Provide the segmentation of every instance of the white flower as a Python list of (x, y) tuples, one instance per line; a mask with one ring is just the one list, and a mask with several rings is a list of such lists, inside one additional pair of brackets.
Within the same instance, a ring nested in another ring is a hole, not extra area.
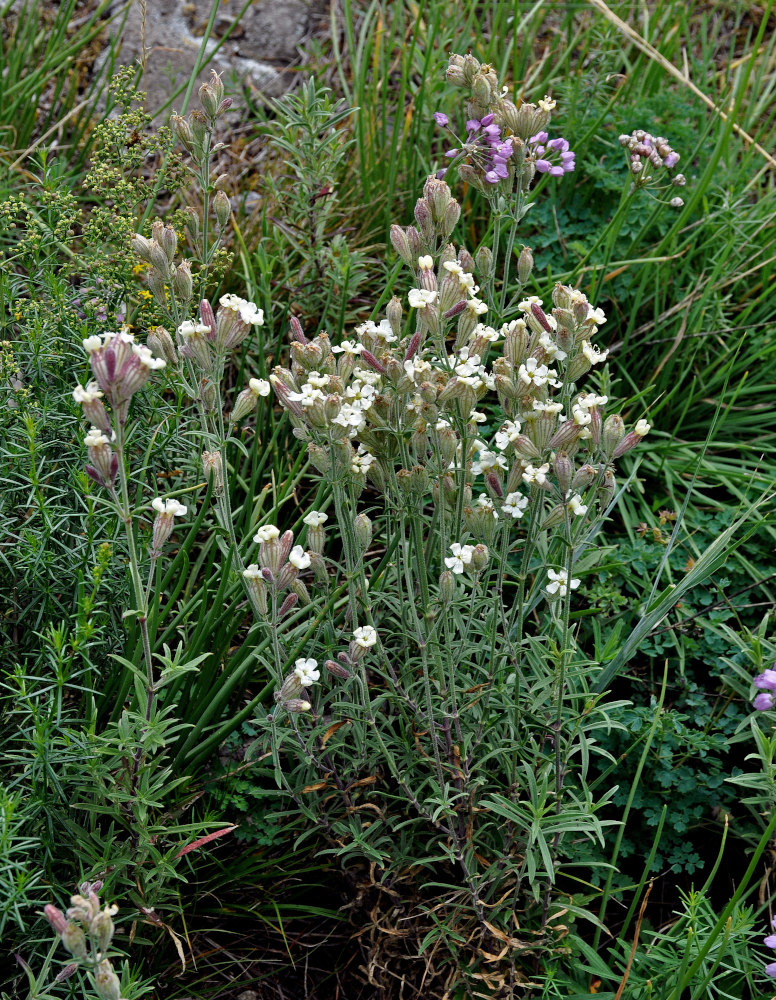
[(443, 264), (444, 269), (446, 269), (449, 273), (453, 275), (458, 276), (464, 273), (462, 268), (459, 264), (454, 261), (445, 261)]
[(545, 332), (540, 337), (539, 344), (547, 356), (547, 360), (554, 361), (556, 360), (561, 361), (567, 358), (567, 353), (560, 349), (549, 333)]
[(548, 462), (538, 467), (528, 464), (525, 470), (522, 474), (522, 479), (528, 484), (533, 484), (542, 485), (546, 483), (547, 479), (546, 475), (550, 467)]
[(485, 413), (474, 410), (473, 409), (469, 415), (470, 420), (476, 423), (483, 423), (487, 422), (487, 416)]
[(490, 497), (486, 493), (481, 493), (477, 501), (477, 506), (491, 513), (494, 519), (498, 519), (498, 514)]
[(249, 389), (256, 397), (260, 396), (265, 397), (269, 396), (271, 389), (270, 383), (266, 380), (262, 379), (251, 378), (249, 381)]
[(507, 420), (502, 426), (495, 436), (495, 442), (498, 449), (502, 451), (506, 450), (510, 444), (517, 440), (521, 433), (522, 427), (520, 421)]
[(649, 433), (651, 429), (651, 425), (644, 419), (640, 419), (636, 424), (634, 430), (634, 434), (639, 437), (642, 437)]
[(592, 417), (589, 411), (577, 403), (572, 407), (572, 416), (575, 423), (580, 427), (584, 427), (590, 424), (592, 420)]
[(398, 338), (393, 332), (390, 323), (387, 319), (382, 319), (378, 325), (370, 320), (356, 327), (355, 331), (358, 336), (369, 335), (373, 336), (381, 340), (385, 343), (395, 342)]
[(592, 391), (588, 393), (581, 393), (577, 398), (575, 406), (576, 405), (585, 409), (589, 409), (605, 405), (608, 401), (608, 395), (598, 395)]
[(410, 359), (403, 362), (404, 371), (408, 378), (414, 382), (417, 382), (419, 378), (429, 373), (433, 369), (428, 362), (421, 359)]
[(165, 367), (166, 363), (163, 359), (154, 357), (149, 348), (143, 345), (138, 345), (132, 344), (132, 351), (135, 356), (142, 365), (151, 370), (157, 370)]
[(85, 350), (89, 354), (102, 348), (103, 344), (101, 337), (94, 335), (83, 340), (82, 343)]
[(158, 512), (157, 513), (171, 517), (185, 515), (187, 511), (187, 507), (179, 503), (176, 499), (172, 498), (164, 500), (159, 496), (152, 501), (151, 507)]
[(587, 320), (592, 320), (598, 326), (603, 325), (606, 321), (606, 316), (602, 309), (589, 307), (588, 311)]
[(583, 504), (581, 496), (575, 493), (568, 502), (567, 506), (571, 514), (577, 516), (584, 516), (588, 510), (588, 506)]
[(466, 565), (470, 564), (473, 552), (473, 546), (469, 545), (462, 545), (459, 543), (451, 543), (450, 548), (453, 555), (444, 559), (445, 565), (455, 574), (462, 574)]
[(421, 270), (429, 270), (433, 268), (433, 258), (429, 255), (425, 255), (418, 258), (418, 268)]
[(598, 364), (606, 359), (608, 355), (608, 349), (601, 352), (598, 348), (594, 346), (588, 341), (582, 341), (582, 352), (592, 365)]
[(356, 644), (364, 649), (368, 649), (377, 643), (377, 631), (371, 626), (367, 625), (358, 628), (353, 632), (354, 640)]
[(257, 543), (263, 543), (273, 541), (280, 536), (280, 531), (275, 525), (263, 525), (258, 530), (253, 540)]
[(100, 391), (96, 382), (93, 381), (88, 383), (87, 387), (85, 388), (78, 384), (72, 394), (75, 401), (79, 403), (88, 403), (95, 402), (104, 396), (101, 390)]
[(518, 492), (514, 492), (507, 495), (502, 508), (503, 512), (510, 515), (514, 519), (521, 519), (529, 502), (528, 497)]
[(472, 473), (476, 476), (481, 474), (484, 475), (490, 472), (500, 469), (506, 470), (508, 467), (506, 456), (486, 450), (479, 451), (477, 461), (472, 463)]
[(292, 392), (288, 392), (288, 398), (293, 401), (299, 402), (304, 407), (309, 407), (314, 405), (316, 401), (326, 398), (320, 389), (316, 388), (309, 384), (305, 383), (301, 388), (300, 392), (296, 393)]
[(241, 320), (248, 325), (263, 325), (264, 321), (263, 310), (259, 309), (255, 303), (246, 300), (234, 294), (226, 294), (219, 299), (219, 303), (221, 307), (239, 312)]
[(177, 329), (177, 333), (185, 339), (198, 336), (206, 337), (210, 332), (210, 327), (204, 324), (191, 321), (183, 321)]
[(312, 510), (303, 518), (303, 523), (311, 527), (319, 527), (325, 523), (328, 519), (328, 515), (324, 512)]
[(366, 474), (366, 473), (375, 460), (375, 456), (367, 451), (360, 451), (352, 457), (351, 470), (355, 473), (359, 473)]
[(476, 326), (473, 337), (483, 340), (490, 343), (495, 343), (500, 339), (501, 334), (493, 328), (480, 323)]
[(379, 373), (369, 369), (364, 369), (356, 367), (353, 374), (354, 378), (360, 382), (372, 386), (378, 386), (381, 380), (381, 377)]
[(331, 376), (328, 374), (321, 374), (316, 371), (312, 371), (307, 375), (306, 383), (317, 388), (322, 389), (328, 386)]
[(421, 309), (433, 303), (437, 296), (436, 290), (418, 289), (411, 289), (408, 295), (409, 305), (413, 308)]
[(98, 447), (110, 444), (110, 438), (98, 428), (92, 427), (85, 437), (84, 440), (85, 445), (89, 448)]
[(532, 295), (518, 303), (518, 310), (526, 314), (531, 312), (532, 305), (536, 305), (542, 308), (543, 300), (536, 295)]
[(475, 315), (481, 315), (487, 312), (488, 308), (487, 304), (473, 295), (466, 303), (466, 309), (471, 313)]
[(310, 555), (305, 551), (301, 545), (297, 545), (292, 548), (288, 558), (289, 562), (295, 567), (300, 570), (308, 568), (311, 563)]
[(556, 108), (557, 102), (548, 95), (545, 95), (545, 97), (537, 102), (539, 109), (545, 112), (550, 112)]
[(349, 340), (345, 340), (338, 346), (332, 346), (332, 353), (343, 353), (354, 356), (360, 354), (363, 349), (363, 345), (357, 343)]
[(257, 580), (262, 578), (261, 570), (257, 564), (251, 564), (244, 569), (242, 574), (245, 579), (250, 580)]
[(317, 668), (318, 664), (317, 660), (312, 658), (298, 658), (295, 663), (294, 674), (296, 675), (303, 687), (309, 687), (320, 679), (320, 672)]
[(579, 586), (581, 581), (578, 579), (573, 579), (569, 580), (568, 573), (564, 570), (558, 572), (552, 569), (548, 569), (547, 575), (550, 582), (546, 585), (546, 590), (548, 594), (556, 595), (561, 598), (565, 597), (569, 589), (574, 590)]
[(537, 400), (533, 400), (532, 405), (532, 412), (530, 411), (523, 416), (528, 419), (534, 417), (539, 413), (553, 414), (557, 415), (562, 414), (563, 404), (559, 402), (554, 402)]

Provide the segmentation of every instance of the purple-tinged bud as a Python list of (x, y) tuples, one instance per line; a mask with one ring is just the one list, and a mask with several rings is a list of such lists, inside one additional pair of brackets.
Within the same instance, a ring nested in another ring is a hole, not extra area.
[(531, 313), (546, 332), (551, 333), (553, 332), (552, 327), (550, 325), (544, 312), (538, 304), (534, 302), (531, 305)]
[(278, 617), (281, 618), (290, 612), (298, 603), (299, 599), (296, 593), (289, 593), (280, 607), (278, 613)]
[(446, 239), (452, 233), (460, 218), (461, 212), (461, 206), (456, 200), (450, 199), (446, 206), (443, 216), (439, 224), (440, 232), (441, 236)]
[(604, 511), (608, 507), (614, 497), (616, 486), (616, 481), (613, 473), (611, 469), (606, 469), (603, 476), (603, 480), (597, 490), (598, 498)]
[(220, 115), (232, 107), (233, 103), (233, 98), (226, 98), (222, 100), (218, 107), (217, 114)]
[(183, 261), (173, 270), (172, 277), (172, 284), (176, 297), (184, 304), (188, 303), (192, 296), (193, 292), (193, 281), (189, 261)]
[(395, 224), (390, 226), (390, 237), (392, 245), (405, 264), (411, 267), (415, 267), (416, 256), (413, 252), (406, 232), (399, 226)]
[(243, 572), (244, 583), (252, 603), (264, 617), (268, 614), (267, 589), (267, 585), (257, 564), (250, 564)]
[(276, 584), (277, 591), (280, 592), (290, 588), (293, 583), (297, 578), (298, 574), (298, 569), (290, 563), (286, 563), (280, 570), (277, 577)]
[(591, 464), (585, 464), (576, 473), (573, 478), (571, 485), (572, 490), (581, 494), (585, 492), (588, 488), (596, 479), (598, 474), (596, 469)]
[(574, 467), (573, 463), (567, 454), (563, 451), (557, 451), (554, 461), (554, 472), (564, 499), (570, 490), (574, 472)]
[(65, 931), (67, 927), (67, 922), (63, 913), (57, 907), (52, 904), (46, 904), (44, 908), (44, 915), (47, 920), (56, 933), (62, 935)]
[(276, 579), (275, 575), (272, 570), (265, 566), (261, 568), (261, 576), (265, 583), (270, 586), (274, 587), (276, 583)]
[(195, 150), (195, 139), (187, 119), (178, 115), (172, 115), (170, 119), (170, 127), (178, 139), (190, 154)]
[(351, 675), (350, 671), (340, 664), (330, 659), (325, 661), (325, 668), (329, 673), (338, 678), (344, 680), (348, 679)]
[(403, 358), (404, 361), (412, 360), (419, 348), (421, 339), (420, 333), (419, 331), (414, 334), (410, 340)]
[(216, 318), (211, 303), (206, 299), (200, 300), (200, 318), (202, 325), (207, 326), (210, 331), (207, 338), (211, 341), (214, 340), (216, 328)]
[(464, 299), (459, 301), (449, 309), (443, 313), (443, 318), (448, 319), (454, 318), (462, 313), (467, 308), (467, 300)]
[(290, 316), (290, 322), (291, 334), (292, 340), (304, 346), (308, 343), (308, 340), (304, 333), (300, 322), (298, 318), (294, 316)]
[(54, 982), (60, 982), (65, 981), (70, 978), (75, 974), (79, 967), (77, 963), (70, 963), (60, 970), (55, 977)]
[(549, 441), (549, 447), (555, 449), (566, 450), (579, 439), (581, 433), (583, 428), (577, 424), (574, 420), (568, 420), (559, 426)]
[(493, 472), (489, 472), (485, 478), (488, 485), (498, 498), (503, 499), (504, 495), (502, 486), (498, 476)]
[(377, 359), (372, 353), (364, 349), (361, 353), (360, 356), (366, 363), (369, 367), (383, 375), (387, 375), (387, 370)]
[(211, 119), (217, 117), (219, 102), (214, 91), (210, 85), (203, 83), (199, 89), (199, 100), (204, 111)]
[(450, 570), (445, 570), (440, 575), (439, 581), (440, 595), (444, 604), (450, 604), (454, 598), (456, 589), (454, 577)]
[(602, 419), (599, 407), (597, 406), (590, 409), (590, 414), (591, 420), (589, 426), (591, 434), (591, 439), (596, 446), (600, 446), (601, 442), (602, 423)]

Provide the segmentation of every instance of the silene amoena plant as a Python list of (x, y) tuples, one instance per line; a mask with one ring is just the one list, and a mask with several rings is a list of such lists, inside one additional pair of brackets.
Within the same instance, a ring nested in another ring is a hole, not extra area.
[[(265, 379), (252, 378), (227, 402), (224, 379), (236, 349), (265, 324), (262, 309), (235, 295), (224, 295), (215, 309), (207, 298), (208, 271), (220, 249), (231, 211), (221, 180), (210, 178), (216, 123), (227, 104), (218, 76), (200, 90), (202, 110), (171, 120), (204, 193), (201, 215), (187, 214), (193, 257), (180, 259), (176, 229), (158, 220), (132, 247), (148, 271), (146, 282), (169, 326), (154, 327), (142, 345), (127, 328), (84, 340), (92, 377), (73, 393), (87, 420), (88, 472), (124, 523), (135, 616), (142, 636), (145, 669), (136, 671), (132, 714), (138, 735), (126, 778), (128, 796), (135, 794), (149, 760), (169, 743), (174, 707), (163, 699), (164, 686), (198, 665), (181, 654), (158, 654), (148, 627), (165, 546), (191, 506), (184, 491), (139, 500), (131, 482), (132, 399), (149, 378), (164, 376), (190, 402), (197, 420), (200, 461), (216, 514), (225, 567), (241, 580), (253, 624), (245, 642), (255, 642), (257, 669), (274, 686), (274, 699), (257, 711), (256, 769), (274, 779), (284, 809), (300, 810), (329, 853), (356, 870), (388, 924), (412, 938), (453, 990), (519, 988), (551, 957), (566, 954), (569, 923), (579, 917), (594, 921), (584, 875), (613, 821), (601, 816), (615, 789), (591, 781), (591, 768), (606, 755), (596, 736), (614, 726), (617, 703), (594, 691), (598, 665), (577, 639), (585, 573), (596, 559), (596, 537), (616, 501), (619, 463), (651, 430), (644, 415), (625, 423), (612, 397), (606, 352), (596, 342), (606, 316), (578, 287), (542, 289), (534, 276), (531, 249), (516, 242), (536, 184), (563, 182), (576, 165), (567, 139), (549, 136), (555, 101), (512, 102), (491, 68), (455, 54), (446, 78), (463, 93), (463, 135), (447, 153), (448, 167), (426, 181), (411, 226), (392, 226), (391, 243), (408, 270), (409, 293), (380, 295), (371, 319), (337, 337), (308, 333), (292, 318), (290, 356)], [(230, 457), (246, 418), (274, 402), (285, 411), (312, 470), (296, 491), (303, 508), (294, 532), (272, 518), (238, 539), (234, 527)], [(666, 140), (636, 132), (624, 141), (638, 186), (683, 183)], [(491, 214), (490, 236), (473, 253), (453, 235), (470, 231), (452, 188), (464, 182), (482, 194)], [(436, 113), (436, 124), (457, 137), (456, 115)], [(369, 971), (376, 985), (382, 974), (377, 960)], [(392, 905), (400, 885), (406, 905)]]

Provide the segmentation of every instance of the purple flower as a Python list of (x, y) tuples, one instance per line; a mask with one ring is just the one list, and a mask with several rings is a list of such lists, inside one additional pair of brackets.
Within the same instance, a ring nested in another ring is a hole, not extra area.
[(495, 170), (490, 170), (485, 173), (484, 177), (485, 181), (491, 184), (495, 184), (499, 182), (499, 177)]
[(466, 121), (466, 129), (468, 133), (475, 133), (479, 130), (481, 126), (481, 122), (475, 119), (471, 119)]
[(754, 678), (753, 682), (756, 687), (763, 690), (774, 692), (776, 692), (776, 669), (768, 668)]
[(753, 701), (753, 707), (759, 711), (767, 711), (774, 707), (774, 696), (770, 693), (762, 692), (755, 697)]
[(481, 121), (482, 126), (485, 127), (490, 126), (493, 122), (495, 117), (493, 113), (489, 113), (482, 118)]
[(776, 962), (771, 963), (765, 967), (764, 972), (766, 976), (776, 979)]
[(674, 167), (678, 163), (680, 156), (676, 152), (672, 151), (663, 159), (663, 163), (665, 167), (670, 168)]
[(533, 136), (529, 139), (529, 143), (532, 144), (540, 143), (543, 144), (547, 142), (548, 138), (548, 133), (544, 131), (540, 131), (540, 132)]
[(536, 170), (540, 173), (546, 173), (550, 171), (552, 165), (549, 161), (540, 159), (535, 162)]
[(437, 125), (441, 127), (446, 127), (449, 123), (449, 119), (447, 115), (441, 112), (435, 112), (433, 117)]
[(437, 171), (436, 176), (437, 179), (442, 180), (447, 172), (447, 168), (444, 168)]
[(764, 939), (764, 945), (769, 948), (776, 949), (776, 935), (770, 935)]

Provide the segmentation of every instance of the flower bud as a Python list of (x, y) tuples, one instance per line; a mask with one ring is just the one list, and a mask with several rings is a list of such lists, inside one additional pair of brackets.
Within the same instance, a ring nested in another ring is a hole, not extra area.
[(370, 518), (366, 514), (362, 513), (356, 516), (354, 520), (354, 529), (357, 541), (362, 550), (366, 550), (370, 545), (372, 538), (372, 523)]
[(304, 582), (299, 579), (295, 579), (291, 585), (291, 589), (298, 599), (300, 606), (305, 607), (309, 606), (311, 603), (311, 598), (308, 590)]
[(475, 266), (480, 277), (483, 281), (487, 281), (491, 276), (493, 265), (493, 254), (489, 247), (485, 246), (481, 246), (475, 254)]
[(257, 564), (252, 564), (243, 571), (244, 582), (250, 598), (253, 605), (258, 608), (261, 614), (266, 616), (268, 612), (267, 591), (267, 585), (262, 576), (261, 571)]
[(135, 254), (147, 263), (152, 263), (150, 253), (151, 241), (137, 232), (132, 238), (130, 242)]
[(584, 493), (587, 489), (595, 480), (598, 474), (596, 469), (591, 464), (586, 464), (579, 469), (574, 476), (572, 481), (571, 488), (574, 492), (580, 493)]
[(231, 212), (231, 207), (228, 195), (222, 190), (218, 190), (213, 201), (213, 210), (219, 228), (223, 230), (229, 220)]
[(612, 501), (615, 493), (616, 485), (616, 481), (613, 473), (611, 469), (606, 469), (603, 476), (603, 481), (597, 491), (598, 498), (603, 509), (606, 509)]
[(471, 566), (475, 573), (480, 573), (487, 567), (489, 560), (489, 551), (486, 545), (481, 543), (474, 546), (471, 558)]
[(55, 906), (51, 904), (47, 904), (44, 908), (44, 915), (47, 920), (56, 933), (62, 935), (65, 931), (67, 927), (67, 922), (62, 912)]
[(565, 515), (565, 504), (558, 504), (551, 509), (543, 520), (540, 525), (540, 530), (548, 530), (563, 522)]
[(154, 236), (156, 240), (162, 248), (170, 265), (173, 261), (177, 250), (177, 235), (173, 226), (169, 225), (160, 226)]
[(562, 495), (565, 497), (570, 490), (574, 473), (574, 467), (573, 463), (567, 454), (561, 450), (556, 453), (553, 464), (555, 475), (559, 485)]
[(146, 342), (148, 347), (156, 358), (162, 358), (168, 365), (175, 366), (178, 362), (178, 358), (172, 338), (168, 331), (163, 327), (157, 326), (150, 329), (148, 333)]
[(199, 89), (199, 97), (200, 103), (205, 113), (211, 118), (215, 118), (218, 113), (218, 107), (220, 102), (211, 86), (204, 82)]
[(390, 324), (393, 334), (398, 337), (401, 335), (402, 319), (402, 306), (398, 297), (393, 296), (386, 307), (386, 316)]
[[(283, 702), (283, 706), (290, 714), (298, 714), (308, 712), (310, 711), (312, 707), (310, 702), (302, 699), (293, 699)], [(289, 598), (284, 604), (288, 602)]]
[(521, 285), (524, 285), (529, 279), (533, 269), (534, 263), (533, 255), (531, 250), (528, 246), (523, 246), (518, 258), (518, 263), (517, 267), (518, 275), (518, 279)]
[[(288, 614), (298, 604), (299, 600), (297, 593), (290, 593), (285, 599), (279, 609), (278, 613), (278, 617), (281, 618)], [(310, 709), (301, 709), (302, 712)]]
[(120, 1000), (121, 993), (120, 982), (118, 977), (114, 971), (111, 964), (108, 960), (104, 960), (99, 965), (94, 976), (94, 982), (96, 990), (102, 1000)]
[(112, 940), (115, 928), (111, 915), (110, 909), (107, 907), (96, 915), (89, 925), (89, 932), (92, 937), (96, 939), (98, 950), (103, 953), (107, 951)]
[(620, 414), (610, 414), (604, 422), (603, 427), (602, 438), (603, 450), (607, 456), (612, 455), (618, 445), (625, 435), (625, 426)]
[(87, 955), (86, 939), (82, 929), (72, 922), (68, 922), (61, 935), (63, 944), (66, 948), (75, 958), (86, 959)]
[(475, 102), (483, 107), (487, 107), (491, 100), (491, 87), (486, 77), (479, 73), (472, 82), (472, 97)]
[(455, 200), (451, 198), (445, 209), (443, 217), (440, 223), (440, 235), (446, 239), (452, 232), (460, 219), (461, 211), (461, 205)]
[(351, 675), (349, 671), (342, 665), (332, 660), (325, 660), (325, 667), (329, 673), (338, 678), (344, 680), (348, 679)]
[(170, 119), (170, 126), (178, 139), (189, 153), (193, 153), (195, 148), (195, 139), (188, 121), (184, 117), (177, 115), (172, 115)]
[(456, 590), (454, 576), (450, 570), (446, 570), (441, 573), (439, 580), (440, 596), (445, 604), (451, 603), (454, 598)]

